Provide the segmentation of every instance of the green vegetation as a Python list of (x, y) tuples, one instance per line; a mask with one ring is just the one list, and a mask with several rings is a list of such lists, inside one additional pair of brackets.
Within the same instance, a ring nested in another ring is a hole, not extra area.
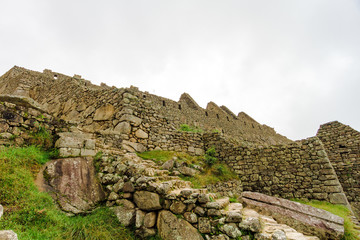
[(152, 160), (158, 164), (162, 164), (167, 161), (172, 159), (175, 157), (181, 162), (186, 162), (190, 166), (196, 165), (202, 167), (203, 170), (198, 174), (192, 177), (180, 175), (183, 180), (191, 182), (194, 188), (202, 188), (207, 185), (216, 183), (222, 181), (228, 181), (233, 179), (237, 179), (238, 177), (227, 165), (219, 163), (215, 163), (219, 160), (215, 157), (216, 153), (215, 148), (209, 148), (204, 156), (191, 156), (187, 154), (182, 152), (166, 151), (157, 150), (140, 153), (137, 153), (138, 156), (144, 159), (148, 159)]
[(358, 239), (357, 237), (358, 231), (354, 228), (355, 226), (352, 222), (350, 217), (351, 213), (349, 209), (343, 205), (335, 205), (327, 202), (314, 200), (309, 201), (305, 201), (297, 199), (293, 199), (293, 201), (312, 206), (321, 209), (325, 210), (343, 218), (344, 218), (344, 223), (345, 233), (343, 239), (344, 240), (354, 240)]
[(216, 156), (216, 151), (214, 147), (210, 147), (212, 148), (209, 148), (206, 152), (204, 159), (206, 164), (210, 167), (215, 164), (218, 160), (215, 156)]
[(36, 146), (31, 146), (22, 148), (8, 147), (2, 147), (0, 150), (0, 204), (4, 206), (5, 213), (0, 220), (0, 229), (11, 229), (18, 234), (19, 239), (88, 239), (92, 240), (99, 239), (135, 239), (130, 231), (120, 225), (115, 215), (107, 208), (100, 207), (91, 214), (84, 216), (69, 217), (64, 213), (58, 210), (49, 194), (38, 191), (34, 183), (34, 177), (44, 163), (49, 160), (49, 153), (45, 152)]
[(39, 126), (36, 132), (32, 132), (31, 134), (32, 138), (30, 140), (30, 144), (33, 145), (40, 146), (45, 149), (50, 149), (53, 145), (53, 138), (51, 133), (45, 128), (41, 126)]
[(197, 127), (190, 126), (186, 124), (181, 124), (180, 127), (179, 131), (188, 132), (200, 133), (204, 131), (203, 130)]

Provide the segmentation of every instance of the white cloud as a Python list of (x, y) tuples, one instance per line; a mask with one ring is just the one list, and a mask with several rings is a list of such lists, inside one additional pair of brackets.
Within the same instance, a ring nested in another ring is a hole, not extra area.
[(340, 120), (360, 131), (360, 114), (355, 105), (359, 102), (360, 62), (360, 6), (356, 0), (343, 1), (327, 0), (310, 1), (280, 0), (275, 1), (257, 0), (253, 1), (167, 0), (105, 1), (85, 1), (5, 0), (0, 3), (0, 72), (5, 73), (13, 64), (40, 71), (47, 68), (70, 75), (77, 73), (96, 83), (105, 82), (119, 87), (138, 86), (142, 90), (177, 100), (182, 92), (188, 92), (204, 108), (209, 100), (227, 106), (236, 113), (244, 111), (260, 122), (272, 126), (280, 133), (294, 139), (304, 138), (315, 134), (320, 124), (332, 120)]

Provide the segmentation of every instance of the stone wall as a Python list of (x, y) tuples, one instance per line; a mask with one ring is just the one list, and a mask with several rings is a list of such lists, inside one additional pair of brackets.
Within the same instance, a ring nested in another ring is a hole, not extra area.
[(339, 180), (349, 201), (353, 207), (354, 211), (356, 211), (358, 216), (360, 216), (360, 144), (360, 133), (350, 127), (339, 122), (335, 121), (321, 125), (317, 133), (317, 135), (324, 145), (325, 149), (334, 168), (339, 178)]
[(219, 134), (205, 134), (204, 139), (206, 148), (215, 147), (220, 160), (231, 166), (240, 177), (244, 191), (252, 191), (285, 198), (303, 198), (329, 201), (333, 203), (347, 205), (347, 201), (335, 172), (329, 161), (323, 145), (317, 137), (311, 138), (293, 144), (264, 147), (252, 147), (235, 145), (227, 140)]
[(11, 145), (20, 146), (33, 144), (37, 145), (41, 145), (47, 148), (52, 148), (57, 138), (56, 132), (69, 131), (70, 126), (63, 121), (57, 119), (48, 114), (38, 107), (31, 99), (0, 95), (0, 145)]
[[(276, 133), (272, 128), (260, 124), (244, 113), (239, 113), (237, 116), (224, 106), (219, 107), (214, 103), (210, 102), (204, 110), (187, 94), (183, 94), (178, 102), (140, 91), (134, 87), (120, 89), (104, 85), (100, 86), (93, 85), (79, 76), (71, 77), (45, 69), (43, 73), (32, 71), (18, 67), (14, 67), (0, 78), (0, 94), (11, 94), (29, 97), (40, 103), (48, 112), (65, 120), (76, 122), (87, 131), (111, 133), (116, 127), (121, 117), (121, 112), (132, 110), (132, 115), (141, 116), (142, 120), (149, 119), (153, 123), (166, 121), (166, 128), (156, 127), (160, 131), (167, 132), (170, 125), (173, 130), (179, 128), (180, 124), (187, 124), (201, 128), (207, 131), (217, 130), (231, 137), (235, 137), (241, 141), (246, 141), (252, 143), (271, 144), (292, 142), (286, 138)], [(136, 141), (141, 143), (144, 139)], [(100, 115), (106, 111), (106, 115)], [(146, 134), (152, 134), (152, 130)]]

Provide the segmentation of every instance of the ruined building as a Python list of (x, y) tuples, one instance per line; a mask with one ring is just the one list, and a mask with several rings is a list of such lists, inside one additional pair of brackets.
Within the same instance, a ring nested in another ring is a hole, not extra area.
[[(338, 122), (333, 122), (322, 125), (316, 136), (303, 140), (294, 142), (275, 132), (273, 128), (260, 124), (243, 112), (236, 115), (224, 106), (219, 106), (212, 102), (208, 103), (206, 109), (201, 108), (188, 94), (183, 93), (178, 102), (140, 91), (136, 87), (124, 88), (109, 87), (104, 84), (97, 86), (77, 75), (71, 77), (48, 70), (37, 72), (18, 67), (14, 67), (0, 77), (0, 92), (2, 101), (16, 97), (33, 101), (48, 114), (63, 120), (77, 129), (68, 127), (66, 131), (59, 133), (58, 147), (62, 156), (93, 156), (100, 151), (111, 154), (124, 154), (128, 152), (141, 152), (151, 150), (165, 150), (186, 152), (192, 155), (202, 155), (209, 147), (215, 147), (220, 160), (231, 166), (239, 176), (243, 190), (263, 193), (268, 195), (290, 199), (295, 198), (315, 199), (350, 206), (355, 213), (360, 214), (360, 133), (349, 127)], [(198, 132), (179, 132), (181, 123), (203, 130)]]

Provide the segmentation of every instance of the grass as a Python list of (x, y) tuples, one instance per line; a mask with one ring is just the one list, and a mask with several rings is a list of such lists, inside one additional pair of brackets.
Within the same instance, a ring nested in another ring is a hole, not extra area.
[(304, 204), (308, 205), (321, 209), (325, 210), (343, 218), (344, 218), (344, 225), (345, 233), (343, 238), (341, 239), (346, 240), (354, 240), (359, 239), (355, 236), (357, 236), (358, 232), (354, 227), (355, 227), (351, 220), (350, 215), (351, 217), (351, 213), (349, 209), (343, 205), (335, 205), (327, 202), (321, 201), (316, 200), (306, 201), (295, 199), (293, 200), (295, 201)]
[(203, 132), (203, 130), (197, 127), (190, 126), (186, 124), (181, 124), (180, 127), (179, 131), (186, 132), (201, 133)]
[(7, 229), (11, 229), (18, 234), (19, 239), (88, 239), (92, 240), (103, 239), (107, 240), (116, 239), (134, 239), (132, 233), (127, 229), (120, 225), (115, 215), (108, 208), (100, 207), (91, 214), (84, 216), (69, 217), (57, 208), (49, 194), (38, 191), (34, 183), (34, 178), (41, 166), (49, 160), (49, 153), (42, 151), (39, 147), (31, 146), (26, 148), (4, 147), (0, 149), (0, 204), (4, 206), (4, 214), (0, 220), (0, 230)]
[(178, 161), (186, 162), (189, 166), (194, 165), (203, 166), (203, 171), (193, 177), (181, 175), (179, 177), (186, 181), (191, 181), (193, 188), (202, 188), (207, 185), (216, 183), (222, 181), (227, 181), (239, 178), (238, 177), (237, 174), (232, 171), (227, 165), (219, 163), (214, 164), (210, 165), (206, 163), (206, 156), (192, 156), (182, 152), (181, 152), (154, 150), (155, 151), (150, 151), (136, 154), (143, 159), (149, 159), (154, 161), (159, 165), (167, 161), (177, 157)]

